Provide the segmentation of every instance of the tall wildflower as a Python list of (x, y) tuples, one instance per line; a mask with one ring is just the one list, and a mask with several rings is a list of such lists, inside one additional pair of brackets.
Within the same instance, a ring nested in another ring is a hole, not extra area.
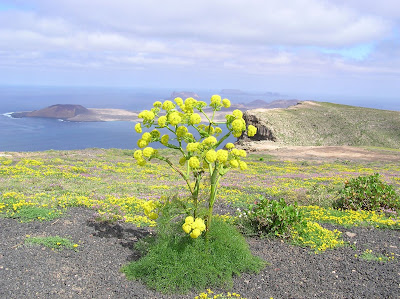
[[(218, 149), (227, 138), (231, 135), (239, 138), (246, 130), (249, 137), (254, 136), (258, 130), (253, 126), (246, 127), (241, 110), (236, 110), (226, 116), (226, 121), (222, 122), (214, 121), (215, 113), (223, 108), (228, 108), (232, 105), (228, 99), (223, 99), (218, 95), (213, 95), (210, 100), (210, 104), (191, 98), (185, 99), (177, 98), (173, 101), (155, 102), (152, 109), (142, 111), (138, 117), (143, 120), (135, 126), (135, 131), (140, 134), (146, 128), (155, 128), (150, 132), (144, 132), (138, 142), (138, 147), (144, 149), (135, 151), (134, 156), (138, 165), (142, 166), (152, 159), (158, 159), (164, 161), (185, 180), (195, 207), (192, 216), (187, 217), (182, 229), (193, 238), (199, 237), (204, 230), (207, 236), (211, 223), (213, 210), (216, 198), (219, 180), (232, 168), (247, 169), (247, 164), (240, 159), (246, 157), (246, 152), (235, 148), (234, 143), (227, 143), (224, 149)], [(197, 216), (199, 190), (201, 182), (206, 173), (211, 187), (208, 192), (208, 211), (205, 222)], [(148, 145), (157, 142), (169, 148), (177, 150), (180, 154), (179, 164), (175, 165), (169, 158), (165, 157), (158, 151)], [(219, 125), (226, 125), (228, 132), (218, 140), (223, 131)], [(166, 129), (171, 133), (162, 135), (157, 130), (161, 128)], [(212, 115), (207, 115), (203, 109), (211, 107)], [(190, 131), (191, 129), (199, 134), (197, 140)]]

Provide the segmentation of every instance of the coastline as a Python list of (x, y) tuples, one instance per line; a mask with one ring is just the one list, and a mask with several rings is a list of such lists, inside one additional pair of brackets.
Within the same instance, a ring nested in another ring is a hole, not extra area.
[[(103, 122), (120, 121), (124, 121), (139, 122), (140, 120), (138, 116), (140, 112), (136, 111), (132, 111), (123, 109), (105, 108), (87, 108), (88, 112), (80, 114), (70, 118), (61, 119), (57, 117), (53, 118), (61, 121), (80, 122)], [(54, 117), (49, 117), (28, 116), (22, 115), (23, 112), (10, 112), (2, 114), (5, 116), (13, 119), (29, 117), (27, 118), (44, 118), (51, 119)], [(233, 111), (235, 108), (231, 109), (226, 109), (223, 111), (219, 111), (215, 112), (214, 119), (215, 122), (221, 122), (225, 121), (225, 116)], [(211, 109), (205, 109), (205, 113), (209, 116), (213, 114)], [(203, 114), (200, 114), (203, 122), (208, 122), (206, 118)]]

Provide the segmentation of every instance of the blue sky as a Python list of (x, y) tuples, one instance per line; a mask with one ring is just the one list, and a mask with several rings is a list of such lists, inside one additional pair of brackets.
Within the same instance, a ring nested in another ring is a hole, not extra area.
[(181, 1), (177, 0), (115, 0), (62, 0), (14, 1), (0, 0), (0, 85), (113, 86), (189, 88), (235, 88), (244, 90), (275, 91), (283, 93), (356, 95), (363, 96), (386, 96), (400, 99), (400, 4), (398, 0), (204, 0)]

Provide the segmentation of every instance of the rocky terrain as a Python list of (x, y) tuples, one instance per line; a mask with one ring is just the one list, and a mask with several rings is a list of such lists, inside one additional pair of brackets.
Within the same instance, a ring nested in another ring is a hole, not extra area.
[(259, 141), (271, 141), (277, 144), (288, 146), (370, 146), (400, 149), (400, 112), (343, 105), (321, 102), (304, 101), (284, 109), (268, 109), (262, 108), (247, 110), (244, 114), (244, 119), (248, 125), (254, 125), (258, 130), (257, 134), (250, 139), (245, 134), (239, 141), (239, 143), (247, 143), (247, 147), (259, 147)]

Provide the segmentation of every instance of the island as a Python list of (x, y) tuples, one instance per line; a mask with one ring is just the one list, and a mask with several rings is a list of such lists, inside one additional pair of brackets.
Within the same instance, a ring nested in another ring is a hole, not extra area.
[[(131, 121), (135, 122), (139, 121), (138, 116), (139, 112), (122, 109), (118, 109), (108, 108), (104, 109), (96, 108), (87, 108), (77, 104), (57, 104), (38, 110), (12, 113), (10, 117), (17, 118), (29, 117), (34, 118), (47, 118), (75, 122), (90, 122), (113, 121)], [(257, 100), (247, 103), (232, 104), (230, 108), (224, 108), (216, 113), (214, 120), (218, 122), (224, 121), (227, 114), (231, 114), (233, 110), (238, 109), (244, 111), (251, 109), (262, 108), (266, 109), (285, 108), (298, 104), (301, 101), (295, 100), (278, 100), (268, 103), (262, 100)], [(197, 94), (190, 92), (173, 92), (169, 99), (173, 100), (175, 97), (179, 96), (185, 99), (188, 97), (192, 97), (197, 99), (201, 99)], [(207, 114), (212, 113), (211, 108), (207, 108), (203, 111)], [(202, 114), (203, 121), (206, 121), (205, 117)], [(164, 112), (162, 110), (160, 114), (161, 116)]]
[(86, 108), (80, 105), (68, 104), (57, 104), (38, 110), (23, 112), (16, 112), (11, 114), (11, 117), (16, 118), (28, 117), (60, 119), (65, 121), (80, 122), (89, 122), (112, 121), (138, 121), (138, 112), (121, 109), (113, 109), (109, 108), (105, 109), (95, 108)]

